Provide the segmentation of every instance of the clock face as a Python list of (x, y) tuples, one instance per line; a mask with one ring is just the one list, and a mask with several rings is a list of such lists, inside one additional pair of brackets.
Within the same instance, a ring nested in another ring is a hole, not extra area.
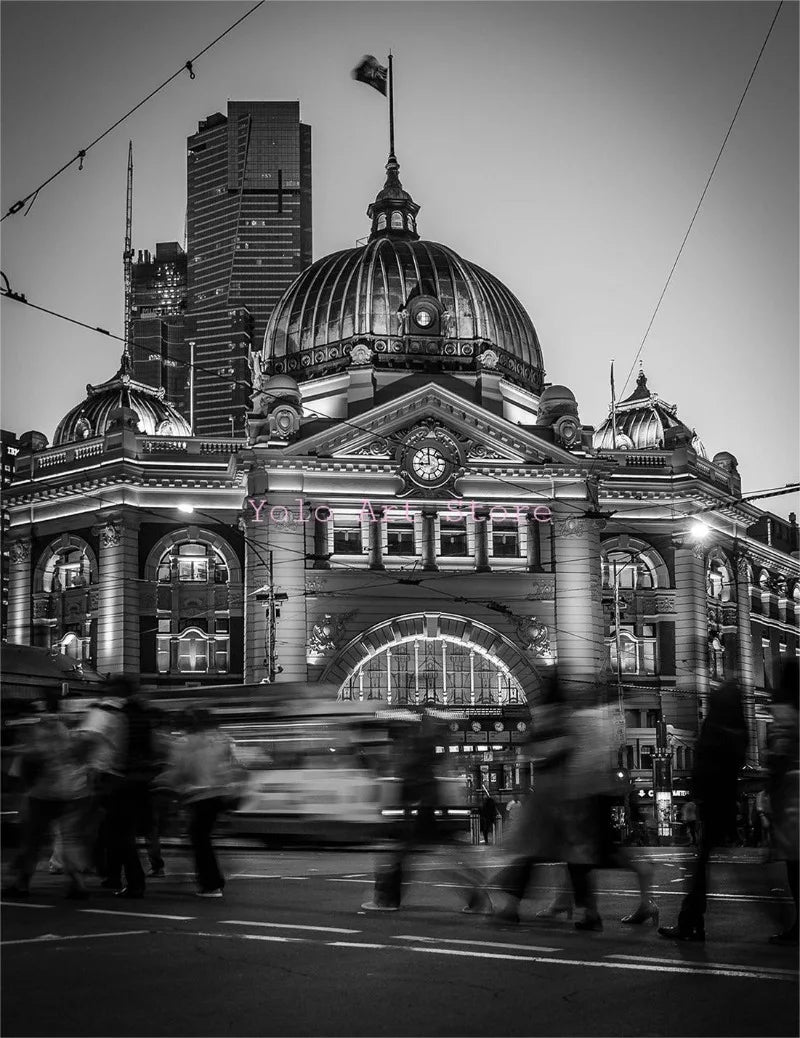
[(426, 444), (417, 449), (411, 459), (411, 467), (415, 475), (420, 479), (428, 483), (437, 481), (444, 475), (447, 465), (445, 457), (437, 447)]
[(421, 327), (426, 328), (430, 326), (433, 322), (434, 316), (430, 309), (420, 308), (415, 314), (414, 318), (416, 323)]

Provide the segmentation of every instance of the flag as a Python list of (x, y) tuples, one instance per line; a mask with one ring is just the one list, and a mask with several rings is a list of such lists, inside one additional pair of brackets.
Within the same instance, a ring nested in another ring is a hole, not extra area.
[(385, 96), (387, 95), (387, 80), (388, 72), (387, 68), (379, 64), (376, 58), (371, 55), (365, 55), (360, 63), (352, 72), (352, 78), (371, 86)]

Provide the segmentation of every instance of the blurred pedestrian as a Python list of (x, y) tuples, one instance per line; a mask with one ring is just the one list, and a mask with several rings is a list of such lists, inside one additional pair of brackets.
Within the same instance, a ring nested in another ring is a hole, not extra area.
[[(114, 890), (122, 889), (121, 870), (118, 864), (112, 864), (111, 839), (111, 814), (115, 796), (122, 779), (122, 769), (125, 755), (126, 725), (123, 713), (124, 699), (119, 696), (108, 695), (92, 704), (76, 730), (83, 745), (87, 767), (90, 798), (87, 821), (86, 838), (92, 863), (98, 875), (102, 878), (101, 887)], [(121, 690), (128, 692), (126, 686)]]
[(479, 810), (480, 828), (484, 843), (488, 845), (494, 832), (496, 821), (498, 817), (498, 809), (497, 804), (493, 797), (485, 789)]
[(756, 815), (759, 825), (760, 830), (758, 843), (771, 848), (772, 842), (772, 809), (768, 790), (760, 790), (756, 797)]
[(87, 773), (80, 745), (58, 714), (58, 699), (49, 696), (47, 702), (37, 704), (38, 719), (31, 725), (19, 754), (12, 767), (12, 777), (20, 777), (26, 793), (26, 799), (20, 849), (13, 864), (14, 883), (1, 889), (3, 899), (28, 897), (31, 879), (35, 872), (45, 841), (59, 829), (61, 841), (60, 854), (62, 868), (69, 878), (67, 897), (83, 899), (88, 896), (83, 877), (85, 861), (80, 833), (80, 821), (87, 794)]
[(697, 846), (697, 806), (694, 800), (690, 799), (684, 803), (682, 811), (682, 819), (686, 827), (691, 846)]
[(189, 811), (189, 832), (194, 858), (198, 897), (222, 898), (225, 882), (212, 843), (212, 834), (219, 815), (233, 805), (238, 792), (239, 775), (232, 740), (216, 726), (209, 711), (199, 708), (190, 715), (187, 735), (175, 748), (172, 763), (162, 780), (181, 796)]
[(796, 660), (787, 660), (782, 668), (779, 686), (774, 692), (769, 708), (773, 722), (768, 726), (766, 763), (770, 781), (770, 799), (773, 811), (773, 851), (776, 858), (785, 861), (789, 888), (794, 904), (794, 922), (769, 938), (771, 943), (798, 945), (798, 856), (800, 799), (799, 795), (800, 771), (798, 744), (798, 665)]
[(707, 715), (701, 727), (697, 743), (690, 791), (698, 804), (701, 826), (700, 842), (690, 890), (683, 900), (676, 925), (658, 928), (662, 937), (684, 941), (705, 941), (704, 919), (707, 905), (708, 863), (714, 847), (724, 846), (735, 826), (737, 806), (737, 779), (745, 761), (747, 742), (747, 731), (740, 689), (734, 681), (728, 681), (719, 689), (709, 694)]

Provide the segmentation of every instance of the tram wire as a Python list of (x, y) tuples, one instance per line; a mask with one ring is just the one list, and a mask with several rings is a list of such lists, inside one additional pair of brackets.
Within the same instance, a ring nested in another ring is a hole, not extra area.
[(185, 62), (182, 66), (86, 146), (78, 151), (75, 156), (59, 168), (36, 188), (12, 205), (6, 213), (0, 218), (0, 222), (22, 210), (29, 201), (32, 205), (39, 193), (65, 171), (79, 161), (79, 171), (83, 169), (83, 162), (88, 152), (146, 103), (185, 71), (187, 71), (191, 80), (196, 78), (194, 63), (265, 3), (265, 0), (258, 0), (257, 3), (190, 59)]

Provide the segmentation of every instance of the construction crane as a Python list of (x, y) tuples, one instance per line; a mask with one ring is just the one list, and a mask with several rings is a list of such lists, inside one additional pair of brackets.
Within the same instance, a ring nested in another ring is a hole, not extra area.
[(131, 319), (132, 297), (132, 262), (133, 258), (132, 241), (132, 205), (133, 183), (133, 166), (132, 141), (129, 141), (127, 175), (125, 238), (123, 256), (124, 286), (124, 352), (129, 358), (130, 350)]

